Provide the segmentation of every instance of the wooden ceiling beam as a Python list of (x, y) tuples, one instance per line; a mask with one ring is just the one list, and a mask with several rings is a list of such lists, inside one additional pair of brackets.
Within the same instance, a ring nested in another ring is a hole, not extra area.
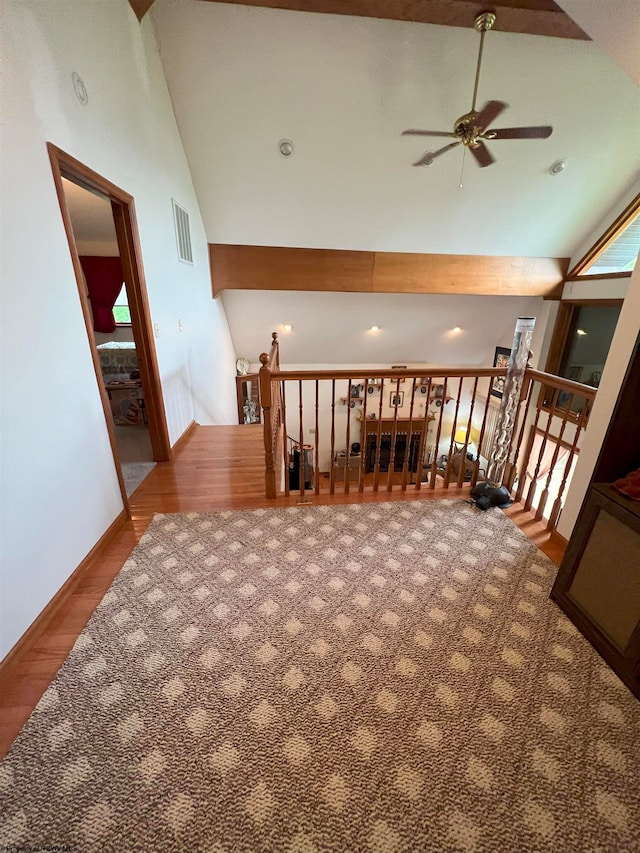
[(560, 299), (569, 259), (377, 252), (216, 244), (209, 245), (213, 297), (228, 289), (333, 292), (405, 293), (530, 296)]
[[(500, 31), (583, 40), (589, 40), (589, 36), (552, 0), (503, 0), (499, 3), (476, 2), (476, 0), (202, 0), (206, 2), (218, 2), (299, 11), (389, 19), (468, 28), (472, 28), (476, 15), (490, 9), (496, 12), (496, 22), (493, 29)], [(148, 2), (148, 0), (130, 0), (131, 4)]]
[(156, 0), (129, 0), (130, 5), (137, 17), (140, 22), (143, 18)]

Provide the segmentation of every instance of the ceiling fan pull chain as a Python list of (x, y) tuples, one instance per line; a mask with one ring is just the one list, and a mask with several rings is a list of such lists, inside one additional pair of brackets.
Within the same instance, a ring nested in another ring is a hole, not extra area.
[(463, 146), (463, 153), (461, 170), (460, 177), (459, 188), (463, 188), (463, 177), (465, 161), (466, 150), (466, 146)]

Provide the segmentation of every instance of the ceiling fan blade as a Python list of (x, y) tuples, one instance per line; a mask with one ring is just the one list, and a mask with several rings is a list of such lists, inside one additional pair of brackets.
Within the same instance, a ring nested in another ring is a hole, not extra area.
[(430, 166), (434, 159), (449, 150), (461, 144), (460, 142), (455, 142), (441, 148), (436, 151), (427, 151), (419, 160), (412, 164), (414, 166)]
[(401, 135), (431, 136), (440, 137), (448, 137), (455, 138), (457, 134), (450, 132), (443, 132), (423, 130), (410, 129), (402, 132)]
[(484, 144), (483, 142), (479, 142), (475, 145), (470, 146), (469, 150), (481, 167), (485, 167), (490, 165), (495, 161), (491, 154)]
[(477, 116), (475, 121), (475, 125), (483, 130), (487, 128), (508, 106), (506, 103), (498, 101), (489, 101), (484, 106)]
[(522, 138), (527, 139), (544, 138), (548, 138), (552, 133), (553, 128), (550, 126), (536, 126), (532, 127), (526, 127), (504, 128), (491, 130), (482, 135), (487, 139), (517, 139)]

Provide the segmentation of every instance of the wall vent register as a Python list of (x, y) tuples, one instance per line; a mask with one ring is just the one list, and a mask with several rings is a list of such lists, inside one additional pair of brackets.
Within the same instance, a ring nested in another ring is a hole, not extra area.
[(193, 259), (188, 212), (178, 203), (172, 199), (178, 254), (180, 260), (189, 263), (193, 263)]

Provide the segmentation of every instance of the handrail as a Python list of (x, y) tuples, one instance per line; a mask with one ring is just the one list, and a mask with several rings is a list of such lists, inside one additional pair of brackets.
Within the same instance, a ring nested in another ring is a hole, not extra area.
[(496, 377), (506, 375), (506, 368), (413, 368), (405, 369), (375, 368), (349, 371), (341, 370), (322, 370), (318, 371), (308, 370), (280, 370), (272, 371), (271, 375), (274, 380), (317, 380), (337, 380), (382, 378), (387, 379), (417, 379), (431, 377), (453, 377), (457, 378), (482, 377)]
[[(278, 336), (273, 332), (270, 352), (261, 354), (259, 379), (264, 432), (266, 497), (277, 497), (277, 481), (286, 495), (298, 490), (302, 499), (311, 479), (313, 492), (335, 494), (337, 481), (344, 482), (344, 495), (353, 489), (386, 490), (472, 488), (499, 452), (507, 456), (494, 484), (500, 483), (540, 521), (549, 507), (547, 529), (555, 529), (570, 474), (597, 390), (588, 385), (528, 367), (522, 371), (522, 388), (506, 440), (500, 420), (507, 404), (496, 381), (509, 375), (506, 367), (432, 367), (287, 370), (280, 368)], [(290, 427), (302, 451), (293, 474), (285, 439)], [(309, 446), (311, 454), (303, 459), (303, 450)]]
[(597, 389), (592, 386), (587, 385), (552, 374), (530, 368), (526, 368), (525, 376), (533, 381), (538, 381), (543, 385), (550, 386), (557, 390), (565, 391), (589, 400), (595, 399)]

